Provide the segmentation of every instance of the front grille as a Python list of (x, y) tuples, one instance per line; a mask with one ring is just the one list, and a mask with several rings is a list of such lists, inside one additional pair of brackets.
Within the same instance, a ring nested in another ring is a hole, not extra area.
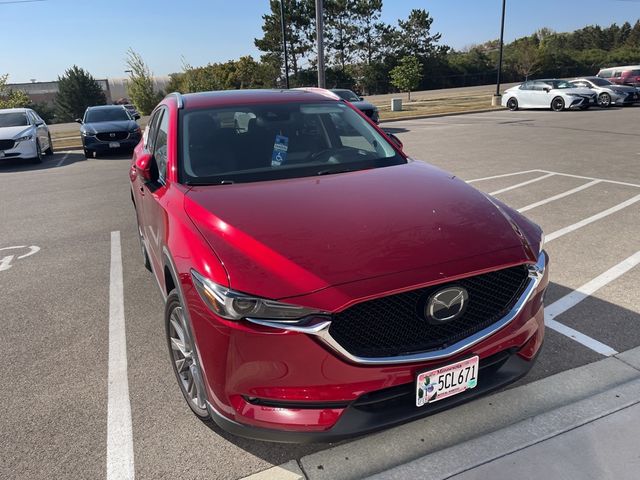
[(15, 144), (14, 140), (0, 140), (0, 150), (9, 150), (14, 148), (14, 144)]
[[(329, 332), (336, 341), (351, 354), (360, 357), (389, 357), (441, 349), (457, 342), (489, 326), (505, 316), (515, 303), (526, 287), (529, 272), (524, 264), (452, 282), (389, 296), (357, 304), (334, 316)], [(468, 292), (468, 307), (462, 316), (444, 324), (430, 324), (425, 317), (424, 310), (429, 297), (438, 290), (453, 285), (463, 286)]]
[(103, 133), (99, 133), (95, 136), (101, 141), (117, 141), (125, 139), (129, 136), (128, 132), (107, 132)]

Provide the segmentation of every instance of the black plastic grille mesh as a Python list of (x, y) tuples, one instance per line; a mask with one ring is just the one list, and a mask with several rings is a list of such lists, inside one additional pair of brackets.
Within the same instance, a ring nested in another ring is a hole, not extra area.
[(116, 141), (125, 139), (129, 136), (128, 132), (124, 132), (120, 131), (121, 132), (114, 132), (98, 133), (96, 136), (99, 140), (104, 141)]
[[(456, 281), (385, 297), (357, 304), (334, 316), (329, 332), (337, 342), (351, 354), (362, 357), (380, 357), (395, 356), (444, 348), (473, 334), (494, 323), (504, 316), (513, 306), (526, 287), (528, 273), (525, 265), (513, 267)], [(468, 290), (468, 306), (464, 314), (459, 318), (444, 324), (435, 325), (428, 322), (425, 317), (424, 308), (430, 295), (445, 287), (455, 285), (462, 286)]]
[(14, 140), (0, 140), (0, 150), (8, 150), (14, 148)]

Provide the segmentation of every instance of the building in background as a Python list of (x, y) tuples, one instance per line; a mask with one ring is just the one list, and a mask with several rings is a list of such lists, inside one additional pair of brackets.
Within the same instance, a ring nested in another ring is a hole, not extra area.
[[(13, 90), (19, 90), (25, 92), (32, 102), (37, 103), (44, 103), (53, 106), (58, 92), (58, 81), (52, 81), (50, 82), (39, 82), (21, 83), (7, 84), (7, 88)], [(110, 86), (110, 81), (107, 79), (96, 79), (96, 81), (100, 86), (104, 92), (108, 103), (112, 103), (113, 96), (111, 95)]]

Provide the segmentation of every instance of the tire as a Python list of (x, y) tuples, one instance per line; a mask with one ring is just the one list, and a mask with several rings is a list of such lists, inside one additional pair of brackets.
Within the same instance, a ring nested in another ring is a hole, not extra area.
[(52, 142), (50, 134), (48, 134), (48, 147), (44, 152), (46, 156), (52, 156), (54, 153)]
[(517, 111), (519, 108), (518, 102), (516, 98), (514, 97), (510, 97), (512, 98), (509, 98), (506, 105), (509, 110), (513, 111)]
[(559, 96), (553, 99), (551, 103), (551, 109), (554, 111), (559, 112), (564, 110), (565, 108), (565, 102), (563, 98)]
[(207, 399), (196, 347), (192, 341), (192, 336), (189, 323), (177, 292), (174, 288), (168, 295), (165, 307), (165, 327), (167, 342), (174, 373), (181, 391), (187, 403), (196, 416), (204, 420), (211, 419), (207, 406)]
[(37, 139), (36, 141), (36, 157), (35, 157), (32, 159), (34, 163), (42, 163), (43, 161), (43, 156), (39, 141)]
[(608, 93), (604, 92), (605, 93), (601, 93), (598, 97), (598, 105), (602, 108), (609, 108), (611, 105), (611, 97)]

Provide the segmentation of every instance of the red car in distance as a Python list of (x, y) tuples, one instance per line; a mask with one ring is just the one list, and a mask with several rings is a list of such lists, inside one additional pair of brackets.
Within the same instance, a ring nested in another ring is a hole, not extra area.
[(236, 435), (281, 442), (333, 441), (412, 420), (455, 405), (515, 381), (530, 369), (544, 340), (543, 297), (548, 280), (544, 238), (540, 228), (510, 208), (451, 175), (425, 163), (407, 158), (396, 138), (386, 134), (360, 112), (328, 91), (312, 89), (280, 91), (252, 90), (168, 95), (153, 112), (143, 139), (136, 149), (129, 173), (144, 262), (154, 273), (165, 299), (166, 336), (176, 378), (187, 404), (200, 418), (209, 418)]

